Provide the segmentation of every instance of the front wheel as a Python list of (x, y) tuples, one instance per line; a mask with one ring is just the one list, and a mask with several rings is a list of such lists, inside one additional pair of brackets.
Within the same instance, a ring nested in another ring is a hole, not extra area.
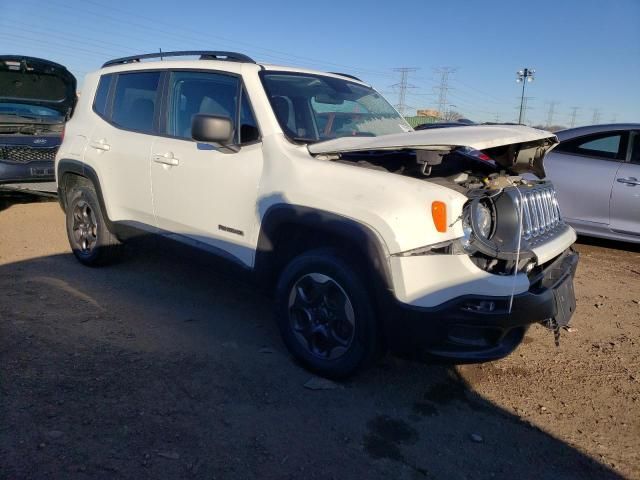
[(115, 261), (121, 256), (121, 244), (108, 228), (98, 201), (95, 190), (90, 186), (75, 186), (69, 193), (66, 211), (66, 229), (71, 248), (76, 258), (82, 263), (89, 266), (105, 265)]
[(293, 259), (285, 268), (280, 277), (276, 291), (277, 320), (284, 343), (297, 360), (310, 370), (328, 378), (343, 378), (351, 375), (374, 359), (378, 348), (377, 333), (377, 322), (372, 299), (357, 265), (353, 265), (330, 248), (305, 253)]

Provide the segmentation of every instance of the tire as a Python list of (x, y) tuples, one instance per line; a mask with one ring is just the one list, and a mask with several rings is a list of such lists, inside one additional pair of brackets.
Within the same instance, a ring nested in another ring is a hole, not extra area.
[(374, 360), (379, 348), (377, 322), (372, 296), (366, 287), (358, 267), (347, 261), (333, 249), (319, 249), (304, 253), (294, 258), (282, 271), (276, 289), (276, 318), (284, 343), (296, 359), (308, 369), (324, 377), (338, 379), (348, 377)]
[(68, 192), (66, 214), (66, 228), (70, 246), (76, 258), (83, 264), (89, 266), (100, 266), (113, 263), (121, 257), (122, 246), (118, 240), (108, 228), (93, 186), (77, 185)]

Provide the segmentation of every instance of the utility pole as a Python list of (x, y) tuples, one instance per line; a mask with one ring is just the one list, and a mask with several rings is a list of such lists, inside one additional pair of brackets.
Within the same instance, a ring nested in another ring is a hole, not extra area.
[(529, 101), (534, 99), (536, 97), (526, 96), (525, 97), (521, 97), (520, 102), (520, 106), (515, 108), (518, 109), (519, 107), (519, 115), (518, 124), (526, 124), (527, 111), (531, 109), (529, 105)]
[(599, 108), (595, 108), (591, 111), (593, 112), (592, 119), (592, 124), (598, 124), (600, 121), (601, 113), (601, 109)]
[(415, 88), (415, 86), (408, 83), (408, 79), (409, 73), (418, 70), (415, 68), (404, 67), (400, 68), (396, 68), (393, 70), (400, 73), (401, 77), (399, 83), (393, 85), (391, 86), (398, 89), (398, 103), (396, 107), (399, 113), (404, 117), (407, 109), (406, 98), (406, 92), (408, 88)]
[(516, 82), (522, 82), (522, 91), (521, 96), (520, 111), (518, 123), (521, 124), (523, 123), (523, 108), (525, 100), (525, 87), (526, 83), (531, 83), (534, 79), (535, 70), (527, 68), (522, 69), (517, 72)]
[(448, 104), (447, 97), (448, 91), (450, 90), (449, 83), (449, 76), (453, 74), (458, 69), (450, 67), (440, 67), (442, 68), (436, 69), (436, 73), (440, 73), (440, 85), (436, 88), (438, 91), (438, 111), (441, 119), (444, 120), (447, 115)]
[(575, 127), (577, 114), (580, 109), (580, 107), (574, 106), (572, 108), (571, 106), (571, 111), (570, 118), (571, 118), (570, 122), (570, 126), (571, 128)]
[(546, 126), (549, 127), (553, 124), (553, 118), (555, 110), (555, 107), (560, 103), (556, 101), (552, 101), (548, 104), (549, 106), (547, 112), (547, 119)]

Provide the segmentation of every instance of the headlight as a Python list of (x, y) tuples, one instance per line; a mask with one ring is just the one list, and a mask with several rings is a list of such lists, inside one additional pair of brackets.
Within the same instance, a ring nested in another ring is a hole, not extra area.
[(478, 230), (476, 233), (482, 236), (483, 238), (488, 239), (492, 232), (492, 224), (493, 222), (491, 209), (483, 203), (478, 202), (472, 210), (472, 214), (474, 217), (474, 225)]
[(461, 246), (468, 252), (475, 251), (473, 244), (473, 238), (474, 236), (482, 240), (488, 240), (493, 233), (494, 225), (493, 213), (491, 207), (481, 201), (473, 201), (465, 210), (462, 222), (463, 236), (460, 240)]

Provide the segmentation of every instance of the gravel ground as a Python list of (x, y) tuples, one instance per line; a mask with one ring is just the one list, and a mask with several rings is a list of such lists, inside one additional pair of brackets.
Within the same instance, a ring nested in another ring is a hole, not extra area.
[(531, 328), (522, 346), (507, 359), (483, 365), (454, 366), (428, 365), (388, 356), (368, 371), (342, 384), (319, 381), (291, 361), (278, 336), (268, 300), (211, 261), (148, 245), (131, 246), (126, 260), (110, 268), (92, 269), (81, 266), (69, 252), (59, 205), (14, 195), (0, 199), (0, 479), (47, 478), (150, 478), (262, 478), (411, 479), (524, 478), (640, 478), (640, 248), (625, 244), (594, 242), (577, 245), (582, 257), (576, 280), (578, 308), (570, 332), (565, 332), (557, 349), (550, 333), (538, 325)]

